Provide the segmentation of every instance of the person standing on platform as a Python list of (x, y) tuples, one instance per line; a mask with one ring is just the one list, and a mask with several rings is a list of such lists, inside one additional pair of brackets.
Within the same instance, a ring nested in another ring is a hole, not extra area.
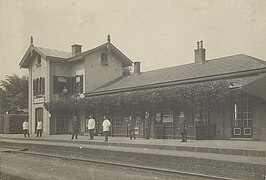
[(187, 119), (183, 111), (181, 111), (179, 116), (178, 119), (178, 128), (180, 131), (182, 139), (181, 142), (187, 142)]
[(26, 118), (22, 125), (23, 130), (25, 139), (26, 137), (27, 134), (29, 138), (30, 137), (29, 130), (29, 123), (27, 119)]
[(135, 129), (136, 123), (134, 119), (132, 119), (132, 116), (129, 116), (128, 129), (129, 127), (130, 138), (132, 141), (132, 136), (135, 140), (136, 138), (135, 133)]
[(78, 138), (79, 124), (79, 123), (76, 116), (74, 114), (72, 124), (72, 131), (73, 131), (71, 140), (73, 140), (74, 138), (75, 135), (75, 139), (79, 139)]
[(39, 119), (37, 123), (37, 136), (35, 137), (40, 137), (38, 136), (42, 137), (43, 125), (42, 121)]
[(105, 136), (105, 142), (109, 141), (108, 140), (109, 132), (111, 124), (110, 121), (105, 117), (107, 116), (102, 117), (104, 118), (104, 120), (102, 124), (103, 128), (103, 132)]
[(149, 113), (147, 112), (145, 112), (145, 137), (146, 139), (150, 139), (150, 129), (151, 127), (150, 128), (151, 123), (150, 116), (149, 118)]
[(88, 129), (90, 137), (90, 140), (94, 139), (94, 133), (95, 125), (95, 121), (92, 117), (92, 115), (89, 115), (88, 125)]

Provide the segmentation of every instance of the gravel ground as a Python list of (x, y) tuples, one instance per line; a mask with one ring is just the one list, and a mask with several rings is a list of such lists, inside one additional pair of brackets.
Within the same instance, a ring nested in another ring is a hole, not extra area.
[(131, 169), (106, 165), (97, 165), (90, 163), (81, 162), (73, 161), (51, 158), (21, 154), (5, 153), (1, 153), (1, 165), (0, 169), (1, 173), (1, 179), (12, 179), (19, 180), (23, 179), (36, 180), (45, 180), (49, 179), (64, 180), (81, 180), (85, 179), (92, 180), (124, 180), (122, 179), (131, 180), (148, 180), (152, 179), (159, 180), (173, 180), (194, 179), (189, 177), (180, 175), (181, 176), (176, 176), (172, 174), (166, 174), (158, 173), (151, 171), (142, 171)]

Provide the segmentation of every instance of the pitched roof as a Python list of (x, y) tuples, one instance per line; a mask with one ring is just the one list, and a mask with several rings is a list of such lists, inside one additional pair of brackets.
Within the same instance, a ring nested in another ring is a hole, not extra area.
[(132, 75), (119, 78), (93, 91), (92, 93), (97, 93), (118, 90), (132, 88), (140, 87), (158, 84), (163, 84), (171, 82), (176, 82), (193, 79), (220, 75), (246, 71), (264, 68), (266, 68), (266, 62), (243, 54), (231, 56), (209, 60), (208, 60), (202, 64), (198, 64), (194, 63), (177, 66), (150, 71), (141, 73), (137, 75)]
[(76, 55), (72, 57), (68, 58), (68, 61), (73, 61), (81, 59), (86, 56), (97, 51), (104, 49), (110, 49), (110, 51), (114, 53), (119, 57), (121, 58), (123, 68), (124, 67), (130, 66), (132, 65), (132, 61), (124, 54), (115, 46), (111, 43), (105, 43), (101, 45), (89, 50), (83, 52)]
[(39, 51), (45, 55), (46, 56), (53, 57), (62, 58), (66, 59), (72, 56), (72, 53), (70, 52), (61, 51), (47, 48), (39, 47), (34, 47), (34, 50)]
[(19, 64), (21, 68), (28, 68), (32, 60), (30, 53), (35, 51), (41, 55), (43, 56), (55, 58), (58, 60), (66, 59), (70, 57), (71, 55), (71, 53), (69, 52), (62, 51), (50, 49), (41, 47), (37, 47), (32, 45), (30, 45), (28, 49), (22, 59)]
[(71, 52), (68, 52), (51, 49), (48, 48), (38, 47), (31, 45), (26, 52), (19, 64), (21, 68), (28, 68), (29, 65), (31, 61), (31, 58), (29, 58), (29, 55), (31, 52), (33, 50), (42, 55), (47, 57), (51, 57), (55, 60), (63, 60), (72, 61), (79, 60), (88, 55), (94, 52), (99, 50), (104, 49), (110, 48), (111, 52), (115, 53), (121, 59), (123, 68), (124, 67), (130, 66), (132, 65), (132, 61), (124, 54), (117, 48), (112, 44), (110, 43), (105, 43), (101, 45), (92, 49), (79, 53), (74, 56), (73, 56)]

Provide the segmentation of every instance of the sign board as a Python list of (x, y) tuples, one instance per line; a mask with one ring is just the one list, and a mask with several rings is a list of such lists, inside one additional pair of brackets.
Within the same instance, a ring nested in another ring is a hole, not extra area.
[(171, 112), (167, 111), (163, 113), (163, 115), (162, 119), (163, 123), (172, 123), (173, 121), (173, 113)]
[(45, 98), (44, 97), (40, 97), (38, 98), (34, 98), (33, 101), (34, 104), (43, 103), (45, 102)]

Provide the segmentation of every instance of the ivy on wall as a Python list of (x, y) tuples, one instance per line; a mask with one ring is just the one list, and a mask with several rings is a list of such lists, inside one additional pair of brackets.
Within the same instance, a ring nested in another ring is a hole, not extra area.
[(110, 94), (106, 94), (95, 96), (88, 97), (84, 98), (60, 98), (60, 100), (45, 103), (45, 108), (49, 111), (67, 109), (71, 109), (73, 110), (90, 108), (94, 107), (101, 108), (113, 106), (124, 105), (134, 105), (147, 104), (151, 105), (160, 104), (164, 104), (176, 102), (182, 103), (183, 102), (193, 101), (200, 100), (213, 100), (218, 99), (226, 95), (229, 91), (229, 87), (230, 83), (224, 80), (217, 80), (215, 81), (204, 82), (189, 84), (175, 85), (156, 88), (143, 89), (139, 90), (129, 91)]

